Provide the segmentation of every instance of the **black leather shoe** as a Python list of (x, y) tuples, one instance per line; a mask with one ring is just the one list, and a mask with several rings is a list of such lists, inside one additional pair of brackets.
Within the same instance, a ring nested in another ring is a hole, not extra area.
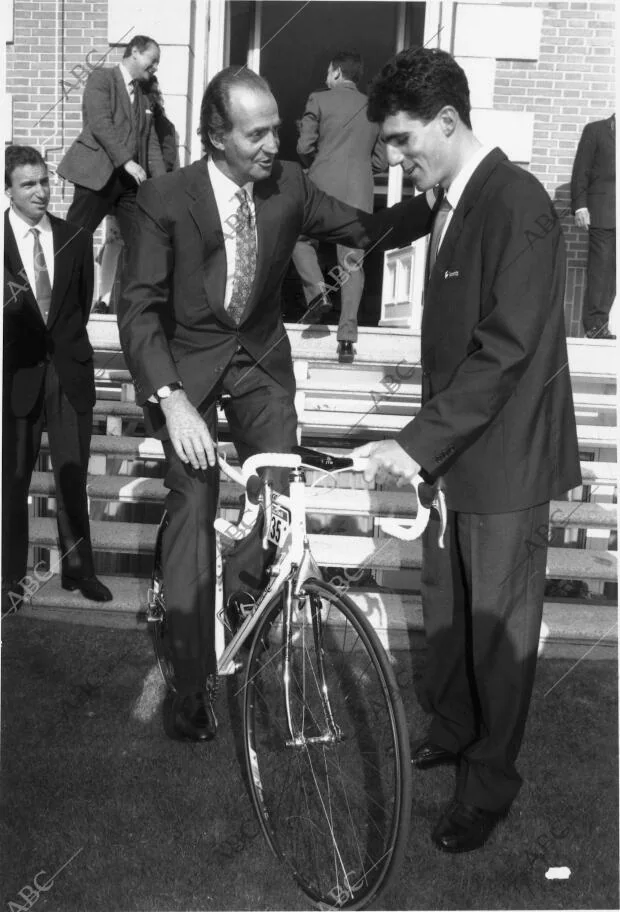
[(171, 695), (168, 706), (164, 708), (164, 727), (167, 735), (176, 740), (187, 740), (197, 742), (204, 742), (212, 740), (216, 736), (217, 726), (217, 720), (214, 712), (210, 695), (204, 692), (182, 696), (178, 694)]
[(79, 590), (84, 597), (90, 600), (101, 602), (111, 601), (113, 598), (111, 591), (95, 576), (79, 579), (63, 576), (61, 582), (62, 588), (68, 591), (72, 591)]
[(587, 338), (603, 340), (615, 340), (617, 336), (611, 333), (607, 326), (603, 326), (598, 328), (594, 328), (586, 331), (585, 334)]
[(424, 740), (411, 750), (411, 761), (414, 766), (419, 769), (423, 769), (442, 764), (451, 763), (455, 763), (458, 759), (456, 754), (442, 747), (427, 740)]
[(350, 341), (339, 341), (337, 353), (339, 362), (342, 363), (352, 363), (354, 359), (354, 354), (353, 343)]
[(458, 853), (476, 850), (486, 843), (498, 822), (507, 815), (508, 809), (500, 811), (491, 811), (479, 808), (454, 800), (443, 812), (432, 834), (432, 841), (440, 850), (451, 853)]

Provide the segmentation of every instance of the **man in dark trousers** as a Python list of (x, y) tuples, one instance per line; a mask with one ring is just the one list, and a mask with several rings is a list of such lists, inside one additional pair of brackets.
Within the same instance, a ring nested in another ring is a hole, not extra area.
[(615, 113), (609, 118), (587, 124), (582, 133), (572, 171), (571, 188), (572, 209), (576, 226), (589, 231), (588, 245), (587, 284), (583, 308), (582, 321), (586, 337), (612, 340), (616, 338), (610, 331), (608, 325), (610, 311), (616, 295), (616, 203), (615, 180)]
[[(327, 91), (311, 93), (301, 120), (297, 152), (301, 161), (308, 169), (308, 176), (318, 188), (344, 202), (370, 213), (373, 209), (373, 172), (387, 170), (384, 145), (380, 139), (377, 125), (370, 123), (366, 115), (367, 97), (357, 89), (363, 74), (363, 60), (357, 52), (347, 51), (337, 53), (330, 62), (326, 78)], [(337, 258), (343, 280), (340, 286), (341, 312), (337, 333), (339, 361), (351, 363), (354, 357), (353, 343), (357, 340), (357, 317), (364, 286), (363, 251), (340, 244), (337, 248)], [(303, 237), (295, 246), (293, 262), (301, 278), (307, 304), (323, 293), (322, 313), (331, 307), (317, 256), (317, 242)]]
[(401, 236), (427, 233), (431, 213), (424, 197), (390, 210), (390, 229), (380, 213), (373, 218), (326, 195), (306, 178), (299, 164), (277, 162), (279, 117), (277, 104), (265, 81), (246, 67), (229, 67), (214, 77), (203, 96), (200, 131), (208, 156), (192, 165), (144, 184), (138, 192), (136, 230), (131, 245), (119, 310), (120, 340), (136, 386), (137, 401), (144, 406), (147, 433), (161, 437), (166, 455), (169, 524), (163, 539), (163, 568), (173, 664), (178, 686), (178, 694), (165, 708), (164, 725), (170, 736), (202, 742), (214, 737), (217, 725), (211, 702), (211, 687), (216, 667), (214, 640), (215, 533), (213, 528), (218, 496), (218, 474), (215, 457), (216, 403), (222, 392), (229, 428), (241, 461), (260, 451), (288, 452), (296, 442), (295, 385), (290, 345), (280, 311), (280, 291), (297, 237), (302, 234), (357, 248), (373, 245), (393, 246)]
[(93, 274), (92, 236), (84, 230), (46, 213), (50, 196), (47, 166), (38, 151), (28, 146), (8, 146), (5, 155), (5, 188), (12, 206), (5, 214), (4, 260), (5, 264), (3, 364), (3, 459), (2, 594), (3, 608), (16, 607), (25, 593), (28, 544), (28, 492), (41, 441), (43, 426), (47, 428), (54, 474), (63, 589), (80, 590), (85, 597), (97, 601), (109, 601), (113, 595), (95, 576), (90, 536), (86, 482), (95, 397), (93, 355), (86, 328), (92, 296)]
[(419, 471), (444, 486), (449, 516), (444, 550), (438, 546), (438, 517), (432, 519), (424, 535), (421, 585), (427, 644), (426, 691), (433, 719), (426, 738), (413, 749), (412, 761), (419, 768), (445, 763), (458, 763), (456, 792), (432, 832), (437, 847), (454, 853), (479, 848), (516, 797), (522, 781), (515, 767), (532, 691), (542, 615), (550, 501), (581, 482), (564, 324), (565, 245), (560, 223), (549, 197), (534, 175), (509, 162), (500, 148), (484, 148), (471, 131), (468, 81), (462, 69), (444, 50), (405, 50), (384, 67), (369, 90), (369, 116), (381, 125), (390, 164), (399, 164), (422, 192), (437, 186), (439, 193), (429, 252), (428, 277), (421, 328), (422, 404), (417, 416), (393, 439), (367, 445), (358, 452), (370, 457), (366, 481), (386, 473), (408, 481)]
[(163, 175), (166, 171), (145, 90), (145, 84), (157, 71), (160, 55), (159, 45), (151, 37), (137, 35), (127, 45), (121, 64), (114, 68), (95, 68), (87, 79), (83, 97), (83, 129), (61, 161), (57, 170), (59, 175), (75, 184), (74, 196), (66, 220), (94, 232), (106, 214), (115, 214), (124, 242), (128, 245), (135, 206), (137, 187), (149, 177)]

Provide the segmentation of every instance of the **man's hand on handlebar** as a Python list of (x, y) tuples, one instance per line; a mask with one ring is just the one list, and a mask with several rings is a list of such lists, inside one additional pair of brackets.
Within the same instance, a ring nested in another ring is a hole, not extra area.
[(195, 470), (216, 466), (216, 449), (206, 423), (192, 404), (183, 390), (176, 390), (160, 403), (165, 416), (168, 432), (175, 451), (183, 463), (190, 464)]
[(368, 459), (368, 463), (364, 473), (364, 478), (367, 484), (377, 481), (385, 481), (395, 478), (398, 485), (410, 483), (420, 470), (420, 465), (412, 459), (397, 441), (393, 439), (388, 439), (367, 444), (354, 450), (351, 456), (356, 457), (364, 457)]

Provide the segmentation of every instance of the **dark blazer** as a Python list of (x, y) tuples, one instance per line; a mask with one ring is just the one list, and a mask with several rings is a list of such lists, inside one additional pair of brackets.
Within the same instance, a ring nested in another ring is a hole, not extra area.
[(116, 169), (120, 168), (128, 161), (136, 158), (136, 142), (139, 149), (138, 160), (150, 176), (158, 176), (165, 173), (161, 149), (155, 132), (151, 110), (142, 88), (138, 86), (140, 105), (140, 120), (137, 138), (135, 134), (130, 101), (119, 66), (112, 68), (97, 68), (92, 71), (86, 83), (83, 96), (83, 127), (80, 134), (65, 154), (58, 167), (58, 174), (69, 181), (96, 191), (104, 187)]
[[(256, 275), (242, 323), (237, 328), (224, 309), (226, 262), (223, 232), (208, 173), (206, 159), (141, 185), (138, 192), (136, 226), (123, 278), (119, 312), (120, 339), (136, 388), (137, 401), (143, 405), (156, 388), (181, 379), (192, 403), (198, 407), (213, 388), (240, 343), (285, 390), (295, 391), (290, 345), (280, 312), (280, 291), (297, 238), (302, 234), (359, 248), (374, 244), (385, 249), (405, 243), (405, 238), (424, 235), (429, 229), (431, 213), (423, 196), (372, 217), (325, 195), (306, 177), (298, 164), (275, 162), (271, 177), (254, 184), (258, 247)], [(150, 433), (164, 433), (164, 419), (159, 407), (146, 407)]]
[(603, 120), (589, 123), (584, 128), (578, 147), (573, 167), (571, 182), (571, 198), (573, 215), (578, 208), (588, 208), (592, 227), (615, 228), (616, 222), (615, 157), (615, 132), (612, 128), (612, 117)]
[(85, 412), (94, 405), (95, 393), (92, 349), (86, 329), (93, 293), (93, 267), (92, 234), (50, 214), (54, 247), (54, 279), (51, 304), (47, 325), (43, 320), (34, 295), (29, 285), (7, 212), (5, 212), (3, 377), (5, 407), (9, 406), (17, 417), (27, 416), (36, 405), (44, 380), (46, 365), (50, 360), (54, 363), (63, 391), (77, 412)]
[(423, 407), (415, 418), (398, 436), (399, 442), (428, 473), (444, 477), (448, 508), (464, 512), (495, 513), (519, 510), (548, 501), (580, 483), (580, 467), (564, 324), (565, 244), (559, 219), (545, 190), (534, 176), (510, 162), (497, 147), (478, 165), (456, 208), (429, 279), (422, 320)]
[(321, 190), (350, 205), (371, 212), (373, 207), (373, 172), (388, 170), (385, 145), (379, 137), (380, 129), (377, 124), (369, 122), (366, 115), (367, 97), (351, 83), (337, 86), (331, 89), (313, 93), (309, 96), (301, 122), (297, 152), (303, 164), (308, 167), (308, 176)]

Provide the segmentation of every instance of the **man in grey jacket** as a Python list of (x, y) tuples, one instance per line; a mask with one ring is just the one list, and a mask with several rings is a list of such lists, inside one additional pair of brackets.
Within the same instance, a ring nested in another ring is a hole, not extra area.
[[(343, 202), (369, 213), (373, 210), (373, 172), (387, 169), (384, 143), (380, 140), (378, 126), (369, 122), (366, 115), (367, 97), (357, 89), (363, 73), (362, 57), (357, 52), (339, 52), (332, 58), (327, 71), (326, 83), (328, 90), (310, 94), (301, 121), (297, 152), (304, 166), (308, 167), (308, 176), (318, 188)], [(341, 298), (341, 313), (337, 335), (339, 360), (346, 362), (353, 361), (353, 344), (357, 339), (357, 316), (364, 285), (363, 252), (338, 244), (337, 252)], [(295, 247), (293, 261), (301, 277), (307, 304), (321, 294), (322, 309), (326, 310), (330, 307), (326, 288), (318, 262), (315, 242), (302, 238)]]
[(117, 217), (122, 237), (127, 245), (135, 209), (135, 199), (138, 186), (149, 177), (164, 175), (166, 170), (143, 85), (157, 71), (160, 55), (159, 45), (151, 38), (137, 34), (128, 44), (121, 64), (113, 68), (95, 68), (88, 78), (83, 95), (83, 129), (63, 158), (58, 168), (59, 175), (75, 184), (74, 198), (67, 214), (67, 221), (94, 232), (106, 214), (113, 214)]

